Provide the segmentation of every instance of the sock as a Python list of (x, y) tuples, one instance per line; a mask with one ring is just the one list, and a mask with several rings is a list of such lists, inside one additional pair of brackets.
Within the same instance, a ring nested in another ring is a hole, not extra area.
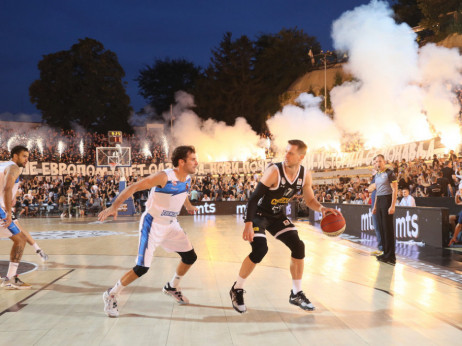
[(297, 294), (298, 292), (302, 291), (302, 287), (301, 289), (302, 284), (302, 280), (301, 279), (299, 280), (292, 280), (293, 284), (293, 289), (292, 287), (293, 294)]
[(120, 279), (115, 285), (109, 292), (110, 295), (118, 295), (122, 290), (125, 286), (122, 285)]
[(11, 262), (10, 260), (8, 270), (6, 277), (10, 279), (16, 275), (19, 264), (20, 263)]
[(179, 276), (176, 272), (175, 275), (173, 277), (170, 282), (169, 281), (171, 287), (174, 288), (178, 287), (179, 283), (182, 278), (182, 276)]
[(235, 289), (243, 289), (244, 284), (246, 280), (246, 279), (243, 278), (239, 276), (238, 277), (236, 281), (236, 284), (234, 286)]
[(36, 252), (40, 252), (41, 249), (37, 243), (36, 242), (33, 244), (34, 250), (35, 248)]

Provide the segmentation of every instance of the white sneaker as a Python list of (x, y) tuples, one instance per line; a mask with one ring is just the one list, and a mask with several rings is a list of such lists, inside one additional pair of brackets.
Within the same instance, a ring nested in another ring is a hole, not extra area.
[(5, 289), (10, 290), (22, 290), (31, 289), (31, 285), (26, 283), (21, 280), (16, 276), (15, 276), (11, 279), (10, 279), (6, 277), (3, 278), (1, 286)]
[(46, 262), (49, 258), (49, 257), (46, 253), (45, 254), (43, 250), (38, 250), (37, 249), (36, 254), (39, 255), (42, 261), (42, 262)]
[(179, 289), (171, 287), (170, 283), (168, 282), (163, 288), (162, 290), (164, 294), (165, 294), (172, 297), (177, 303), (182, 305), (187, 304), (189, 304), (189, 299), (182, 295), (182, 293)]
[(103, 293), (104, 308), (104, 312), (110, 317), (118, 317), (119, 313), (117, 305), (117, 300), (115, 296), (116, 295), (110, 295), (109, 293), (110, 289), (109, 289)]

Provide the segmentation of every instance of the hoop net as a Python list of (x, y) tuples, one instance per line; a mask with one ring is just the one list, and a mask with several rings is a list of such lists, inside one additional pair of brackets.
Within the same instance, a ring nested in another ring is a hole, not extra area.
[(118, 163), (116, 162), (109, 162), (109, 165), (111, 169), (112, 173), (113, 176), (115, 173), (116, 168), (118, 165)]

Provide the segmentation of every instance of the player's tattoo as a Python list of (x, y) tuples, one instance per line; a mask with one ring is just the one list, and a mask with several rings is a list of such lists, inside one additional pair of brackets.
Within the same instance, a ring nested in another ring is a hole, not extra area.
[(14, 262), (19, 262), (22, 257), (24, 249), (25, 248), (17, 245), (13, 245), (13, 247), (11, 253), (11, 261)]

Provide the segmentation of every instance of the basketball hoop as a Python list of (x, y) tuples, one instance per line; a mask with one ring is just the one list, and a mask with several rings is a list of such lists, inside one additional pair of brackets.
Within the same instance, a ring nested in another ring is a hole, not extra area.
[(109, 162), (109, 165), (111, 169), (113, 177), (115, 174), (115, 170), (118, 164), (117, 162)]

